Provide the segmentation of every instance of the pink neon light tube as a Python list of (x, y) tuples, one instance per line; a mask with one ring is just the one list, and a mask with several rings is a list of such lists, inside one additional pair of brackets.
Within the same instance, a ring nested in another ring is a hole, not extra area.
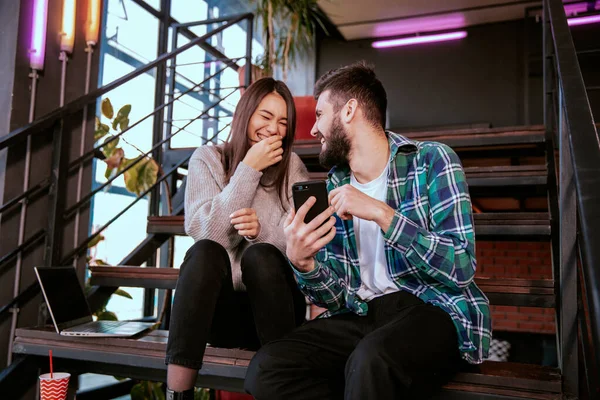
[(461, 39), (467, 36), (467, 31), (456, 31), (452, 32), (438, 34), (418, 36), (414, 36), (396, 39), (384, 40), (373, 42), (372, 47), (377, 48), (382, 48), (406, 46), (411, 45), (424, 43), (441, 42)]
[(591, 16), (587, 16), (570, 18), (567, 21), (569, 26), (583, 25), (586, 24), (596, 23), (600, 22), (600, 15), (589, 15)]
[(48, 7), (47, 0), (34, 0), (33, 5), (33, 13), (31, 33), (30, 60), (31, 69), (42, 70), (44, 65), (45, 51)]

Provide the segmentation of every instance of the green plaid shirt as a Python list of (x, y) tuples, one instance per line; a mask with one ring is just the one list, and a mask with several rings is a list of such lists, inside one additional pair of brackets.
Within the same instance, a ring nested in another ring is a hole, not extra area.
[[(458, 156), (450, 147), (439, 143), (412, 141), (398, 134), (387, 132), (391, 152), (386, 203), (396, 211), (389, 231), (383, 232), (387, 262), (387, 272), (399, 289), (413, 294), (426, 302), (440, 307), (451, 316), (458, 333), (458, 344), (464, 359), (471, 363), (480, 363), (487, 357), (491, 336), (491, 320), (488, 300), (473, 281), (476, 268), (475, 239), (471, 203), (464, 172)], [(336, 216), (336, 237), (315, 256), (315, 270), (308, 273), (302, 273), (294, 269), (300, 289), (316, 304), (328, 310), (323, 317), (350, 311), (362, 316), (368, 313), (368, 304), (356, 295), (361, 285), (359, 260), (352, 220), (344, 221)], [(329, 191), (350, 183), (350, 169), (346, 167), (331, 169), (327, 183)]]

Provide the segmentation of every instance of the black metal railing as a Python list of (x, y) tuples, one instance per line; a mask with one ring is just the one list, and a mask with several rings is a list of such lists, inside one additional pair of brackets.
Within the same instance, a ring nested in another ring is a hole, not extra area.
[[(55, 122), (60, 120), (81, 110), (89, 104), (95, 103), (96, 99), (117, 88), (137, 77), (163, 64), (189, 49), (204, 43), (209, 38), (242, 21), (253, 19), (253, 14), (245, 14), (230, 18), (229, 17), (228, 22), (201, 36), (197, 37), (186, 44), (168, 53), (161, 55), (155, 60), (108, 84), (89, 93), (44, 116), (33, 122), (15, 130), (0, 139), (0, 150), (18, 143), (26, 139), (28, 136), (41, 134), (51, 127)], [(246, 57), (248, 60), (251, 56)]]
[[(165, 130), (162, 114), (168, 106), (171, 111), (172, 106), (184, 96), (198, 90), (205, 90), (203, 86), (218, 76), (227, 68), (239, 69), (238, 60), (245, 60), (247, 65), (251, 64), (251, 50), (253, 15), (249, 13), (202, 22), (211, 25), (211, 29), (203, 36), (196, 36), (185, 26), (177, 25), (176, 30), (185, 34), (189, 42), (159, 56), (155, 60), (116, 80), (81, 97), (17, 130), (12, 132), (0, 139), (0, 150), (17, 145), (28, 138), (53, 131), (52, 152), (52, 170), (50, 176), (32, 185), (26, 190), (0, 206), (0, 215), (30, 201), (34, 197), (49, 193), (49, 205), (47, 226), (31, 235), (18, 246), (0, 257), (0, 273), (4, 271), (12, 260), (45, 238), (44, 266), (65, 265), (85, 252), (90, 242), (140, 200), (159, 189), (167, 179), (177, 174), (177, 170), (188, 162), (190, 155), (179, 160), (159, 176), (156, 182), (141, 193), (129, 204), (95, 232), (65, 254), (61, 254), (59, 242), (66, 220), (87, 206), (93, 197), (147, 156), (161, 154), (165, 144), (195, 121), (208, 117), (208, 112), (218, 106), (241, 87), (249, 86), (251, 68), (246, 68), (245, 85), (225, 88), (211, 96), (215, 101), (206, 107), (194, 118), (174, 131), (170, 129), (172, 121), (165, 123), (170, 128)], [(143, 74), (154, 69), (164, 74), (162, 81), (166, 85), (168, 78), (172, 84), (177, 72), (166, 67), (169, 62), (175, 65), (176, 56), (198, 45), (222, 61), (224, 67), (198, 83), (185, 79), (194, 85), (175, 96), (174, 89), (165, 103), (165, 95), (156, 97), (161, 100), (150, 113), (100, 145), (82, 154), (74, 161), (67, 160), (63, 135), (63, 121), (93, 104), (104, 95)], [(74, 205), (66, 208), (66, 177), (99, 154), (102, 147), (126, 133), (148, 118), (158, 116), (161, 124), (154, 124), (152, 148), (105, 183), (77, 199)], [(249, 37), (246, 56), (230, 59), (206, 42), (210, 38), (243, 21), (247, 22), (246, 30)], [(8, 303), (0, 307), (0, 322), (12, 310), (23, 306), (39, 292), (39, 287), (36, 281), (24, 289)], [(227, 124), (204, 142), (212, 141), (230, 125)], [(156, 241), (156, 246), (144, 247), (146, 251), (158, 248), (162, 242)], [(229, 90), (225, 95), (222, 90)]]
[[(544, 0), (544, 76), (545, 104), (544, 121), (546, 128), (558, 140), (559, 158), (558, 202), (559, 215), (552, 218), (559, 218), (559, 259), (555, 262), (560, 282), (560, 303), (558, 310), (559, 361), (563, 376), (563, 391), (565, 395), (581, 398), (598, 398), (600, 390), (596, 372), (600, 358), (600, 206), (600, 139), (597, 132), (569, 26), (561, 0)], [(583, 291), (577, 280), (582, 282)], [(581, 381), (586, 387), (579, 387)]]

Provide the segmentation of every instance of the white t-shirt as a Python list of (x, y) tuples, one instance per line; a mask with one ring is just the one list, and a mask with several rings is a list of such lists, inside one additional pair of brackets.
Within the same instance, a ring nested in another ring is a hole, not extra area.
[[(385, 253), (383, 233), (377, 223), (360, 219), (353, 217), (353, 221), (354, 229), (358, 251), (360, 268), (361, 286), (357, 293), (358, 296), (365, 301), (390, 293), (398, 291), (398, 287), (395, 284), (389, 277), (387, 271), (387, 262)], [(387, 191), (387, 181), (389, 169), (389, 163), (379, 177), (372, 181), (364, 184), (359, 183), (353, 174), (351, 174), (351, 185), (367, 195), (378, 200), (385, 202)]]

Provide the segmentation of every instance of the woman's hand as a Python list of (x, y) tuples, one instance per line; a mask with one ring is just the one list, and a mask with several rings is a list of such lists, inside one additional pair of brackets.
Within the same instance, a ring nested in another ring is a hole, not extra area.
[(261, 228), (260, 222), (259, 221), (255, 210), (251, 208), (245, 208), (237, 211), (230, 215), (231, 223), (238, 232), (239, 235), (246, 237), (249, 239), (255, 239), (259, 235)]
[(243, 161), (247, 165), (260, 172), (270, 166), (273, 165), (282, 160), (283, 151), (282, 144), (282, 137), (278, 135), (274, 135), (255, 144), (249, 149)]

